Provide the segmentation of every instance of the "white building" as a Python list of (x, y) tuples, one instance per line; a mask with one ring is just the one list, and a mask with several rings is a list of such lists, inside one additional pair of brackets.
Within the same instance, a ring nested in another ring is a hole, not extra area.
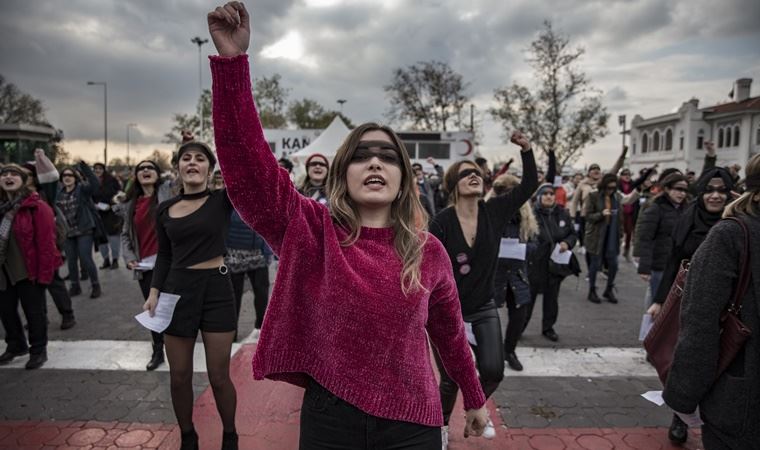
[(744, 167), (751, 156), (760, 152), (760, 96), (750, 97), (752, 79), (744, 78), (736, 81), (733, 92), (734, 101), (705, 108), (699, 108), (699, 100), (694, 98), (682, 104), (678, 111), (674, 113), (645, 119), (638, 115), (632, 120), (630, 134), (631, 138), (629, 166), (635, 174), (641, 169), (659, 163), (660, 168), (675, 167), (683, 171), (694, 170), (698, 175), (701, 170), (705, 154), (704, 142), (711, 139), (715, 144), (719, 167), (737, 163)]

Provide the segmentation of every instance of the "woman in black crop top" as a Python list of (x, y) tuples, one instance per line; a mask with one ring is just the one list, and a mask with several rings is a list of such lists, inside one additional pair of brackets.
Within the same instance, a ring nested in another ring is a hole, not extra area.
[(156, 231), (158, 242), (158, 251), (149, 296), (143, 308), (154, 313), (160, 291), (180, 295), (169, 327), (164, 331), (166, 352), (170, 368), (172, 403), (182, 434), (182, 450), (198, 449), (198, 436), (192, 423), (193, 396), (192, 381), (194, 348), (198, 330), (202, 333), (209, 379), (224, 428), (222, 450), (238, 449), (235, 427), (236, 391), (229, 375), (230, 352), (237, 325), (237, 320), (232, 285), (223, 257), (226, 252), (224, 238), (227, 233), (232, 207), (225, 190), (209, 191), (207, 184), (217, 160), (207, 145), (196, 141), (189, 141), (178, 149), (178, 173), (183, 186), (180, 195), (162, 203), (158, 206)]

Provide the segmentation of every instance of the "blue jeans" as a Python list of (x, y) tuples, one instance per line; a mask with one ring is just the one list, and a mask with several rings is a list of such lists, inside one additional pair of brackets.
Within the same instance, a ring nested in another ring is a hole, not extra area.
[(109, 260), (109, 246), (110, 248), (111, 261), (115, 261), (119, 259), (120, 249), (121, 242), (120, 235), (108, 235), (108, 244), (101, 244), (99, 247), (99, 251), (104, 260), (105, 261)]
[(99, 284), (97, 269), (93, 259), (93, 234), (86, 234), (84, 235), (67, 238), (65, 244), (65, 251), (67, 259), (67, 264), (69, 272), (69, 280), (72, 286), (79, 286), (79, 273), (77, 261), (81, 261), (82, 266), (87, 273), (93, 285)]
[(594, 290), (596, 287), (596, 278), (598, 271), (601, 269), (603, 258), (606, 263), (608, 270), (607, 289), (611, 289), (614, 285), (616, 274), (618, 270), (618, 255), (605, 252), (605, 255), (591, 255), (589, 270), (589, 286), (590, 290)]

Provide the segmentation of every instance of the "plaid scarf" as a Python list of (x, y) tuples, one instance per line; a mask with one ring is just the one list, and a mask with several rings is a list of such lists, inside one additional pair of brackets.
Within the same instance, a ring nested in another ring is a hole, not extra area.
[(0, 223), (0, 266), (5, 263), (7, 249), (14, 218), (21, 205), (21, 204), (25, 197), (20, 196), (13, 200), (0, 205), (0, 214), (4, 214)]

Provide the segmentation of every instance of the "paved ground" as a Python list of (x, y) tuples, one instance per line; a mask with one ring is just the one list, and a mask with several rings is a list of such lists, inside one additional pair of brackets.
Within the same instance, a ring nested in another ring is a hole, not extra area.
[[(594, 305), (585, 300), (586, 282), (572, 278), (565, 281), (560, 298), (559, 343), (552, 343), (539, 335), (540, 304), (517, 352), (527, 368), (522, 374), (506, 370), (506, 378), (489, 404), (496, 424), (508, 423), (509, 429), (500, 426), (496, 440), (468, 439), (466, 443), (461, 437), (461, 417), (455, 413), (451, 448), (595, 448), (668, 448), (665, 429), (671, 418), (666, 407), (657, 407), (641, 398), (640, 393), (661, 388), (651, 369), (644, 363), (637, 336), (643, 308), (644, 286), (630, 265), (622, 262), (617, 291), (622, 303)], [(168, 387), (168, 372), (149, 373), (142, 370), (149, 354), (149, 336), (133, 319), (143, 303), (137, 286), (126, 270), (103, 272), (104, 297), (93, 301), (83, 296), (74, 299), (78, 325), (69, 331), (58, 330), (60, 318), (50, 302), (51, 362), (38, 372), (21, 370), (25, 358), (0, 370), (0, 449), (35, 448), (177, 448), (177, 440)], [(255, 343), (235, 347), (233, 374), (238, 389), (241, 448), (288, 449), (296, 446), (301, 391), (281, 383), (250, 381), (250, 359)], [(218, 446), (219, 424), (206, 377), (200, 364), (193, 383), (197, 394), (196, 421), (209, 432), (201, 437), (207, 448)], [(253, 330), (252, 294), (246, 293), (240, 327), (241, 342)], [(699, 448), (694, 436), (686, 448)], [(78, 364), (88, 370), (73, 369)]]

